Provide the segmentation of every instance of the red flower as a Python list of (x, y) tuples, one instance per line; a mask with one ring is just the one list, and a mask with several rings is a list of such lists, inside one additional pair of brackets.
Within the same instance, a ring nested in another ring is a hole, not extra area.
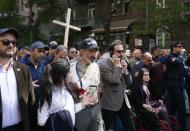
[(82, 89), (81, 87), (79, 90), (79, 96), (83, 95), (86, 91), (87, 90)]

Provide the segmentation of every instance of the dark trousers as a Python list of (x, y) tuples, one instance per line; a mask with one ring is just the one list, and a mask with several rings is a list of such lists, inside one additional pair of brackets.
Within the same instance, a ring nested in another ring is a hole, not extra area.
[(108, 131), (111, 126), (114, 123), (114, 119), (115, 121), (117, 115), (118, 115), (121, 121), (123, 126), (124, 126), (125, 131), (136, 131), (136, 130), (132, 114), (130, 109), (128, 108), (127, 107), (124, 101), (123, 104), (120, 110), (118, 111), (112, 111), (104, 109), (102, 109), (102, 115), (104, 122), (106, 131)]
[(8, 127), (2, 129), (2, 131), (24, 131), (23, 128), (23, 124), (20, 122), (19, 124)]
[(178, 84), (174, 81), (170, 82), (168, 82), (167, 85), (168, 95), (166, 99), (166, 103), (169, 114), (174, 115), (177, 113), (177, 117), (181, 127), (182, 131), (186, 131), (186, 126), (185, 109), (185, 101), (183, 92), (183, 88), (182, 85)]

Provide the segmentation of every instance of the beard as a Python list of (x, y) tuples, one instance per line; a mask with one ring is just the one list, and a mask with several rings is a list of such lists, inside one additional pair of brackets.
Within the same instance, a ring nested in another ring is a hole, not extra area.
[(14, 51), (0, 51), (0, 57), (3, 58), (12, 58), (14, 55)]
[(90, 57), (89, 59), (92, 64), (96, 59), (95, 57)]

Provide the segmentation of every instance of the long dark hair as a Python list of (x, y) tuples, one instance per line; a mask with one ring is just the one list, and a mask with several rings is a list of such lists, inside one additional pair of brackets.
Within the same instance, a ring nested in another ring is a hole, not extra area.
[(143, 85), (143, 76), (145, 72), (150, 72), (145, 68), (143, 68), (139, 70), (137, 74), (137, 76), (135, 76), (135, 80), (137, 84), (142, 85)]
[(53, 64), (48, 65), (45, 71), (42, 76), (41, 80), (40, 81), (40, 99), (40, 109), (46, 100), (49, 106), (50, 107), (52, 99), (52, 89), (54, 86), (60, 88), (62, 87), (64, 81), (64, 84), (67, 88), (67, 84), (66, 79), (68, 73), (70, 69), (70, 65), (68, 61), (62, 60), (57, 60), (52, 63)]

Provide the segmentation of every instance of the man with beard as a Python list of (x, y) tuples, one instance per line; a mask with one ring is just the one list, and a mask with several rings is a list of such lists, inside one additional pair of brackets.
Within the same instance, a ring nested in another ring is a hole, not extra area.
[(37, 112), (38, 104), (40, 97), (40, 93), (39, 82), (43, 73), (45, 70), (47, 64), (48, 64), (46, 60), (42, 59), (44, 55), (45, 51), (45, 47), (46, 48), (42, 41), (37, 41), (35, 42), (31, 45), (31, 53), (30, 55), (26, 55), (21, 61), (21, 63), (22, 63), (28, 66), (30, 70), (32, 77), (33, 83), (32, 81), (34, 88), (35, 86), (34, 92), (35, 90), (35, 95), (36, 101), (35, 108), (33, 114), (33, 115), (35, 118), (35, 123), (37, 126)]
[(13, 57), (16, 46), (16, 39), (17, 39), (19, 35), (17, 30), (13, 29), (0, 29), (0, 90), (0, 130), (3, 131), (31, 131), (36, 130), (34, 125), (32, 123), (32, 117), (31, 109), (31, 108), (34, 103), (35, 99), (33, 89), (31, 76), (28, 67), (13, 60)]
[(44, 72), (46, 64), (47, 64), (45, 60), (41, 58), (44, 56), (45, 48), (46, 47), (43, 42), (39, 41), (37, 41), (35, 42), (31, 45), (31, 53), (30, 55), (26, 55), (21, 61), (21, 63), (28, 65), (28, 66), (30, 69), (32, 75), (32, 79), (35, 86), (39, 86), (37, 85), (36, 85), (40, 79), (42, 75), (43, 71)]
[(59, 59), (68, 60), (66, 61), (70, 60), (68, 58), (68, 52), (67, 48), (62, 45), (61, 45), (57, 47), (56, 52), (54, 59), (54, 61)]
[(116, 40), (111, 44), (110, 51), (110, 56), (102, 58), (98, 62), (100, 68), (101, 80), (101, 87), (102, 91), (101, 95), (100, 100), (102, 111), (102, 115), (105, 125), (106, 131), (108, 131), (111, 126), (114, 122), (118, 116), (121, 121), (125, 131), (136, 131), (131, 111), (131, 105), (130, 105), (128, 97), (126, 93), (127, 92), (127, 88), (132, 84), (132, 78), (128, 69), (128, 65), (122, 57), (124, 50), (123, 44), (122, 44), (120, 40)]
[[(76, 114), (76, 123), (75, 123), (78, 130), (79, 131), (103, 131), (103, 122), (102, 120), (100, 106), (98, 102), (97, 91), (98, 86), (100, 82), (100, 73), (98, 65), (95, 61), (96, 57), (96, 53), (98, 49), (98, 48), (97, 44), (95, 40), (90, 38), (87, 38), (80, 43), (80, 54), (79, 58), (75, 61), (71, 63), (71, 71), (73, 78), (73, 82), (77, 83), (79, 88), (78, 99), (75, 100), (76, 106), (76, 112), (82, 108), (82, 110), (77, 113)], [(86, 95), (86, 94), (90, 96), (92, 101), (91, 100), (90, 106), (83, 107), (81, 102), (81, 98)]]

